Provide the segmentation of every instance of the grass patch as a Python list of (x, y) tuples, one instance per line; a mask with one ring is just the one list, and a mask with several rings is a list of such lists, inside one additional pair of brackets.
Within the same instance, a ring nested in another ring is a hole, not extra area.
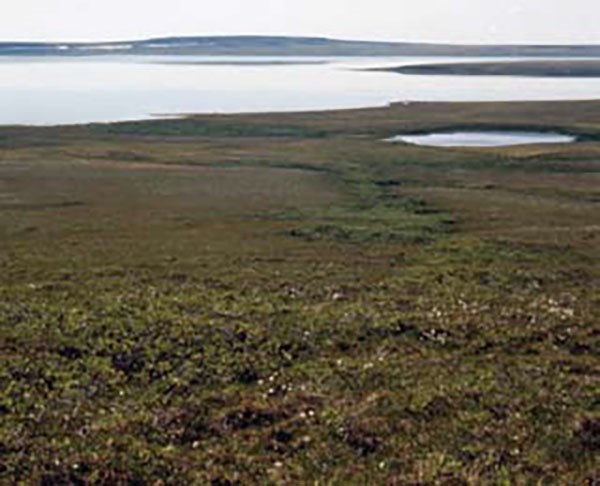
[(298, 137), (321, 138), (327, 135), (323, 131), (293, 126), (250, 124), (233, 124), (227, 121), (213, 121), (197, 120), (193, 118), (182, 118), (141, 122), (126, 122), (110, 124), (94, 124), (90, 126), (91, 132), (100, 134), (179, 137)]

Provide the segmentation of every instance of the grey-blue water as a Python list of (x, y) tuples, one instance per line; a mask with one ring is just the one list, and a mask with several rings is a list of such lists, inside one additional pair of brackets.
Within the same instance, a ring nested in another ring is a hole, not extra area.
[(600, 83), (596, 79), (495, 77), (421, 76), (361, 70), (367, 68), (440, 61), (453, 62), (452, 58), (375, 58), (347, 59), (305, 58), (165, 57), (150, 56), (145, 57), (108, 56), (75, 59), (0, 57), (0, 125), (13, 124), (44, 125), (143, 119), (158, 115), (317, 110), (382, 106), (394, 102), (427, 101), (466, 101), (600, 99)]
[(398, 135), (387, 140), (391, 142), (401, 142), (423, 146), (442, 147), (487, 147), (508, 146), (532, 144), (563, 143), (571, 143), (575, 141), (577, 137), (554, 133), (530, 132), (504, 132), (500, 131), (496, 132), (487, 132), (483, 131), (479, 132), (468, 132), (434, 133), (419, 135)]

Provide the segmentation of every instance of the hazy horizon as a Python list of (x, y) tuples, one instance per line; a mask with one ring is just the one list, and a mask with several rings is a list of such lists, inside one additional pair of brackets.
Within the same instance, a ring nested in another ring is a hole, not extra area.
[(0, 41), (89, 42), (131, 40), (174, 36), (261, 35), (316, 37), (358, 40), (465, 44), (600, 44), (600, 31), (597, 27), (597, 20), (600, 16), (600, 3), (589, 0), (576, 0), (566, 3), (561, 0), (507, 0), (501, 4), (485, 0), (422, 0), (418, 3), (394, 0), (330, 0), (326, 3), (318, 0), (289, 0), (284, 3), (273, 0), (222, 0), (218, 3), (193, 0), (173, 0), (167, 3), (157, 0), (106, 0), (101, 3), (90, 0), (21, 0), (5, 7), (0, 22)]
[(600, 45), (600, 41), (594, 42), (563, 42), (547, 43), (525, 42), (473, 42), (417, 40), (397, 39), (378, 39), (359, 37), (340, 37), (320, 35), (287, 34), (275, 33), (257, 33), (259, 34), (236, 33), (235, 32), (223, 34), (193, 34), (189, 33), (183, 35), (176, 33), (138, 37), (124, 37), (89, 39), (18, 39), (8, 39), (0, 38), (0, 43), (25, 42), (57, 44), (63, 43), (67, 44), (76, 43), (107, 43), (124, 42), (145, 41), (155, 39), (182, 38), (221, 37), (225, 38), (230, 37), (274, 37), (297, 38), (321, 38), (334, 41), (382, 42), (420, 44), (475, 45), (509, 45), (551, 46), (555, 45), (566, 46), (576, 46), (580, 45), (591, 46)]

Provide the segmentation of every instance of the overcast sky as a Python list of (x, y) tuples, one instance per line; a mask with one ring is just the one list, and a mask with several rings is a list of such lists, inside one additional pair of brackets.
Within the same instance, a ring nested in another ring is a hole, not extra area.
[(142, 38), (167, 35), (208, 35), (255, 34), (312, 35), (345, 38), (423, 41), (533, 43), (600, 43), (600, 0), (0, 0), (2, 4), (0, 15), (0, 40), (85, 40)]

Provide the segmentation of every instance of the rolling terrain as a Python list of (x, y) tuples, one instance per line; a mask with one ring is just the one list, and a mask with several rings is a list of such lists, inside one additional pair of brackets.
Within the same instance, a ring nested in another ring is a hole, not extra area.
[[(0, 483), (65, 484), (595, 484), (599, 481), (600, 421), (600, 101), (541, 103), (417, 103), (377, 109), (306, 113), (216, 116), (49, 128), (2, 127), (0, 135)], [(382, 142), (394, 134), (459, 129), (545, 129), (579, 136), (577, 144), (479, 149), (440, 149)]]

